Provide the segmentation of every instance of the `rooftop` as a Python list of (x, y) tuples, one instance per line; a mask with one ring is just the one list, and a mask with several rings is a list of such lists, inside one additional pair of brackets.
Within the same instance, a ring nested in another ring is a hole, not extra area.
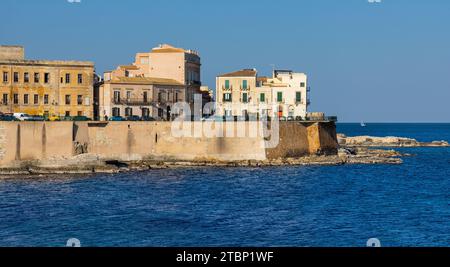
[(168, 44), (162, 44), (157, 47), (152, 49), (151, 53), (184, 53), (193, 54), (198, 56), (199, 55), (197, 51), (193, 50), (186, 50), (182, 48), (177, 48)]
[(241, 70), (233, 72), (220, 75), (217, 77), (256, 77), (257, 73), (257, 70), (255, 69), (244, 69), (242, 70)]
[(0, 64), (5, 65), (13, 65), (44, 66), (67, 66), (86, 67), (94, 67), (94, 62), (88, 61), (75, 61), (67, 60), (69, 61), (57, 60), (17, 60), (12, 59), (8, 60), (0, 60)]
[(125, 84), (138, 84), (155, 85), (153, 84), (160, 85), (178, 85), (182, 86), (183, 84), (176, 81), (177, 80), (163, 78), (145, 77), (116, 77), (112, 80), (108, 81), (106, 81), (106, 83)]

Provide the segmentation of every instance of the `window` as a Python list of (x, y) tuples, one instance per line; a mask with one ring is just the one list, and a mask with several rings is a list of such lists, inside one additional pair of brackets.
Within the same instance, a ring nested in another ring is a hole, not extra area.
[(121, 99), (120, 92), (121, 91), (114, 91), (114, 102), (116, 103), (120, 103), (120, 97)]
[(71, 96), (69, 95), (65, 95), (65, 103), (66, 105), (70, 105), (71, 103)]
[(77, 114), (77, 116), (83, 116), (83, 112), (82, 111), (78, 111)]
[(126, 94), (126, 96), (127, 100), (131, 99), (131, 91), (127, 91)]
[(24, 94), (24, 103), (26, 106), (29, 102), (29, 95), (28, 94)]
[(261, 93), (260, 96), (260, 102), (263, 102), (264, 104), (265, 100), (265, 93)]
[(8, 105), (8, 94), (3, 94), (3, 103), (2, 101), (3, 105)]
[(304, 88), (306, 86), (305, 82), (301, 82), (300, 85), (300, 87)]
[(46, 83), (46, 84), (50, 82), (50, 73), (45, 73), (44, 76), (44, 83)]
[(283, 93), (281, 92), (277, 92), (277, 101), (279, 102), (283, 102)]
[(296, 102), (299, 103), (301, 102), (301, 92), (296, 92)]
[(243, 80), (242, 88), (243, 90), (247, 90), (248, 85), (248, 81), (247, 80)]
[(143, 64), (149, 64), (149, 57), (141, 57), (140, 59), (140, 63)]
[(229, 80), (225, 80), (225, 89), (230, 89), (230, 81)]
[(147, 103), (148, 99), (148, 93), (147, 92), (143, 92), (143, 99), (144, 103)]
[(175, 94), (175, 102), (178, 102), (179, 98), (178, 94), (179, 96), (179, 94), (177, 91)]
[(115, 107), (115, 108), (112, 109), (112, 115), (117, 117), (120, 116), (120, 108)]
[(142, 117), (149, 117), (150, 115), (149, 108), (142, 108)]
[(70, 73), (67, 73), (65, 76), (65, 83), (68, 84), (70, 83), (71, 77)]
[(242, 102), (244, 103), (248, 103), (248, 94), (247, 93), (243, 93), (242, 96)]
[(29, 74), (30, 73), (26, 72), (24, 74), (24, 83), (29, 83)]
[(49, 96), (50, 95), (46, 94), (44, 96), (44, 104), (47, 105), (49, 104)]
[(13, 103), (15, 104), (19, 104), (19, 95), (18, 94), (14, 94), (13, 97)]
[(38, 94), (34, 94), (34, 103), (36, 106), (39, 102), (39, 95)]
[(83, 103), (83, 96), (82, 95), (78, 95), (77, 98), (77, 103), (78, 105), (82, 105)]
[(83, 74), (78, 74), (78, 84), (82, 84), (83, 82)]
[(6, 82), (4, 83), (8, 82), (8, 77), (9, 79), (8, 74), (10, 73), (6, 72), (3, 72), (3, 82)]
[(18, 83), (19, 81), (19, 73), (18, 72), (14, 72), (13, 77), (13, 79), (14, 83)]
[(34, 83), (39, 83), (40, 81), (40, 74), (38, 73), (34, 73)]
[(133, 115), (133, 113), (132, 108), (128, 107), (125, 109), (125, 116), (128, 117)]
[(66, 111), (65, 114), (66, 117), (70, 117), (70, 111)]
[(232, 95), (229, 93), (225, 93), (223, 97), (225, 103), (226, 102), (231, 102), (232, 100)]

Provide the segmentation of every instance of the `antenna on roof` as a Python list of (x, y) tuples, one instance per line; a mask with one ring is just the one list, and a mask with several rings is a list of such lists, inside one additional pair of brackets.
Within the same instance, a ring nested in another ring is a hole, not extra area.
[(275, 68), (275, 64), (270, 64), (268, 65), (272, 66), (272, 74), (274, 78)]

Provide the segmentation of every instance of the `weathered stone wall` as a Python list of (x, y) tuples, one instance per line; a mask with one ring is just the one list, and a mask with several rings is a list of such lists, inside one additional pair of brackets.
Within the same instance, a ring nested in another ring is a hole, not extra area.
[(28, 161), (44, 159), (49, 159), (57, 157), (68, 157), (72, 156), (73, 152), (72, 131), (73, 127), (71, 122), (48, 123), (40, 122), (0, 122), (0, 166), (19, 164), (24, 161)]
[[(268, 148), (264, 146), (265, 138), (256, 135), (258, 125), (253, 122), (227, 122), (221, 127), (216, 126), (216, 132), (223, 136), (211, 138), (191, 136), (177, 137), (172, 134), (172, 124), (167, 122), (38, 122), (0, 122), (0, 167), (17, 166), (24, 162), (37, 160), (69, 158), (79, 154), (90, 154), (95, 155), (104, 160), (139, 160), (148, 159), (171, 160), (206, 161), (227, 161), (260, 160), (295, 157), (318, 153), (337, 153), (337, 146), (335, 123), (314, 123), (284, 122), (280, 123), (279, 133), (280, 139), (278, 146), (274, 148)], [(195, 122), (190, 125), (191, 129), (210, 129), (214, 129), (214, 122)], [(243, 123), (246, 127), (236, 127)], [(238, 128), (245, 130), (239, 133)]]
[[(171, 123), (163, 122), (131, 122), (127, 123), (119, 122), (110, 122), (108, 123), (90, 123), (88, 127), (89, 137), (89, 142), (88, 149), (89, 153), (97, 154), (104, 158), (113, 158), (125, 160), (137, 160), (149, 158), (164, 159), (191, 160), (244, 160), (248, 159), (259, 160), (265, 160), (265, 151), (262, 138), (253, 137), (217, 138), (197, 137), (173, 137), (172, 132)], [(196, 122), (191, 124), (191, 129), (198, 127), (213, 127), (208, 125), (210, 122)], [(230, 128), (235, 123), (231, 122), (225, 124), (224, 128)]]

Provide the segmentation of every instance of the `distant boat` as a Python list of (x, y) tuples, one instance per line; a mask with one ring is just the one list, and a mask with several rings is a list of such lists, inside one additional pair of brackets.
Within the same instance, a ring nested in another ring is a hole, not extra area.
[(366, 127), (367, 125), (363, 122), (361, 122), (360, 126), (361, 124), (361, 127)]

